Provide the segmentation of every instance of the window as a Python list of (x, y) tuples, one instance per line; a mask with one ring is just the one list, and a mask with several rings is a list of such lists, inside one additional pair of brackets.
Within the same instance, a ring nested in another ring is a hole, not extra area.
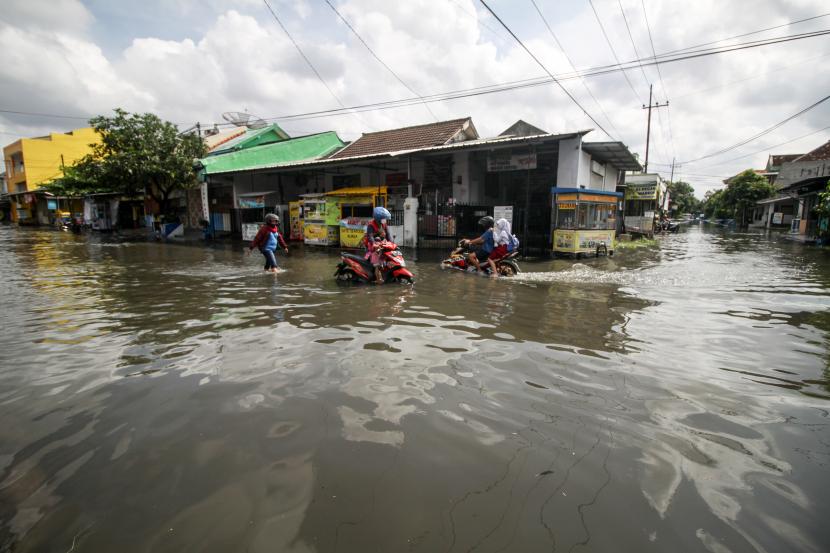
[(353, 187), (357, 187), (361, 186), (361, 174), (351, 174), (349, 175), (334, 175), (332, 179), (332, 183), (333, 189), (337, 189)]
[(558, 204), (557, 209), (557, 228), (566, 229), (576, 229), (575, 219), (576, 209), (575, 211), (576, 204)]
[(343, 204), (341, 207), (341, 213), (343, 218), (372, 218), (373, 206), (366, 204), (353, 205)]

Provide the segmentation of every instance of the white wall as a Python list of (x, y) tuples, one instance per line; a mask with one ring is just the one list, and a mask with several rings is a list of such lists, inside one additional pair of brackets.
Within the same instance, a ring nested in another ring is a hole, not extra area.
[(453, 154), (453, 161), (452, 176), (453, 196), (457, 202), (470, 203), (471, 175), (468, 152), (457, 152)]
[(576, 188), (579, 186), (581, 147), (581, 136), (575, 138), (560, 141), (559, 146), (557, 177), (556, 186), (562, 188)]

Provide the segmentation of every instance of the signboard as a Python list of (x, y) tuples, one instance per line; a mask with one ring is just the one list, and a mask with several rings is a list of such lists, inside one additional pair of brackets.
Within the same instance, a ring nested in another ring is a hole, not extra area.
[(210, 220), (209, 206), (208, 195), (208, 184), (203, 182), (200, 186), (200, 190), (202, 207), (202, 216), (204, 220)]
[(558, 229), (554, 231), (554, 237), (553, 250), (557, 252), (570, 253), (587, 253), (592, 254), (597, 252), (597, 246), (604, 245), (606, 249), (610, 251), (614, 249), (614, 240), (617, 233), (613, 230), (560, 230)]
[(778, 225), (783, 224), (783, 212), (775, 212), (774, 214), (773, 212), (772, 224)]
[(239, 208), (265, 208), (265, 195), (259, 195), (257, 196), (239, 197), (238, 200)]
[(513, 206), (494, 206), (494, 219), (497, 221), (502, 218), (506, 219), (512, 226), (513, 220)]
[(243, 240), (249, 241), (254, 239), (260, 228), (263, 223), (242, 223), (242, 236)]
[(50, 210), (57, 210), (58, 208), (58, 204), (57, 200), (53, 199), (48, 199), (47, 202), (47, 209)]
[(652, 182), (650, 183), (628, 183), (625, 194), (625, 200), (656, 200), (657, 198), (658, 189), (657, 182)]
[(529, 154), (515, 154), (511, 155), (495, 154), (488, 155), (487, 160), (487, 172), (493, 172), (537, 169), (537, 157), (535, 153)]
[(340, 245), (349, 248), (359, 248), (363, 246), (362, 242), (366, 232), (366, 227), (371, 219), (361, 218), (349, 218), (340, 221)]
[(303, 221), (301, 217), (301, 209), (300, 202), (294, 201), (289, 203), (290, 234), (290, 240), (296, 241), (299, 240), (303, 240)]

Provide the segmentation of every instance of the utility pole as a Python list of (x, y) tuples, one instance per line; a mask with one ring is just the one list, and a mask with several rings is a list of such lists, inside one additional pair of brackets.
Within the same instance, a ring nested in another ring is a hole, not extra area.
[(673, 156), (672, 160), (671, 171), (670, 182), (673, 182), (673, 178), (675, 167), (675, 159)]
[(667, 107), (669, 104), (668, 99), (665, 103), (661, 104), (659, 102), (652, 104), (652, 91), (653, 85), (650, 85), (649, 94), (649, 102), (648, 106), (643, 105), (641, 109), (647, 109), (648, 111), (647, 133), (646, 150), (644, 168), (644, 172), (647, 173), (648, 171), (649, 147), (650, 139), (650, 134), (651, 114), (652, 108), (656, 108)]

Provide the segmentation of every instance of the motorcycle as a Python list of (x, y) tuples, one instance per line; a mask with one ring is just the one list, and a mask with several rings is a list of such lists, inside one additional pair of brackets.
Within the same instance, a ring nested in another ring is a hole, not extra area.
[[(442, 267), (455, 269), (465, 271), (475, 270), (474, 266), (469, 263), (467, 259), (471, 252), (465, 240), (460, 241), (457, 249), (453, 250), (448, 258), (442, 261)], [(496, 261), (496, 271), (501, 276), (513, 276), (519, 273), (520, 271), (517, 261), (518, 255), (518, 250), (510, 253), (506, 256)], [(481, 268), (485, 274), (490, 274), (491, 270), (489, 263), (485, 262), (480, 263)]]
[[(410, 284), (414, 282), (414, 276), (407, 268), (401, 252), (396, 244), (387, 240), (383, 240), (374, 246), (380, 250), (381, 260), (381, 275), (384, 282), (398, 282)], [(369, 259), (363, 256), (341, 251), (341, 260), (334, 275), (337, 280), (355, 282), (375, 282), (374, 268)]]

